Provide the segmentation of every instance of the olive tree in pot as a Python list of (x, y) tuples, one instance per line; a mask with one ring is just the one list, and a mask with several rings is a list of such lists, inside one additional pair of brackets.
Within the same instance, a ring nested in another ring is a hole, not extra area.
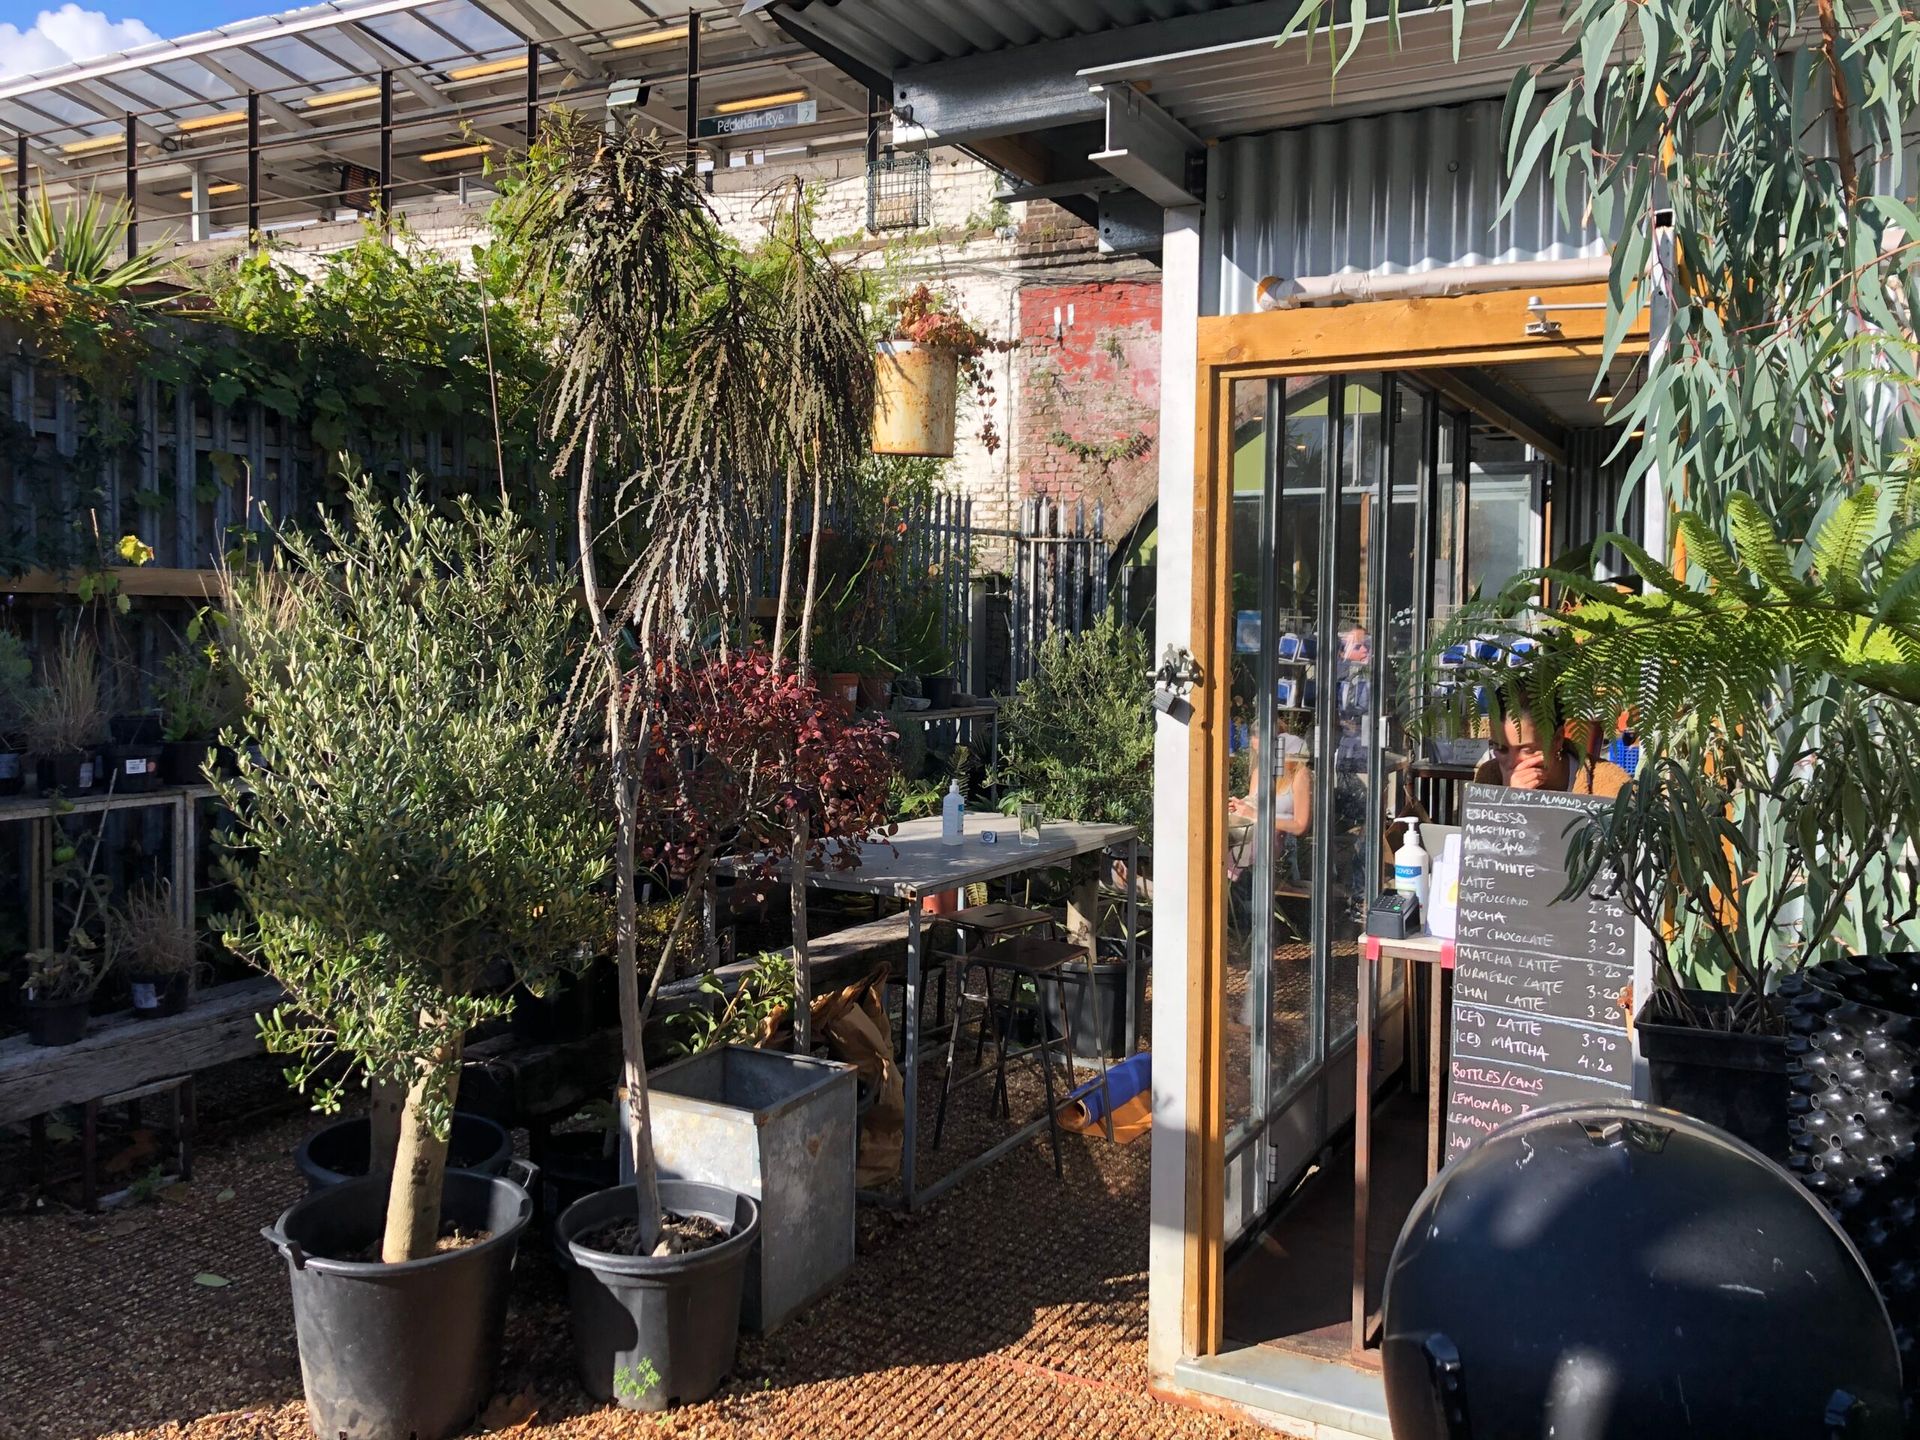
[[(769, 685), (797, 684), (784, 657), (791, 587), (803, 594), (796, 625), (803, 674), (814, 601), (822, 490), (858, 449), (872, 401), (872, 362), (855, 286), (807, 234), (799, 196), (783, 211), (766, 254), (747, 264), (722, 233), (682, 155), (637, 123), (604, 130), (562, 110), (552, 115), (495, 218), (497, 242), (514, 260), (529, 303), (563, 309), (567, 317), (545, 418), (558, 477), (573, 487), (591, 648), (576, 680), (577, 722), (603, 742), (616, 814), (616, 941), (623, 1048), (621, 1127), (633, 1183), (575, 1203), (558, 1223), (569, 1258), (576, 1354), (589, 1392), (650, 1411), (710, 1394), (733, 1364), (745, 1267), (759, 1228), (752, 1198), (656, 1174), (641, 1033), (653, 996), (690, 929), (710, 867), (723, 845), (740, 840), (739, 828), (711, 825), (650, 865), (679, 889), (679, 911), (643, 979), (638, 943), (638, 883), (649, 822), (696, 788), (706, 763), (669, 740), (676, 687), (704, 671), (701, 649), (724, 668), (750, 646), (745, 538), (771, 511), (772, 476), (787, 482)], [(780, 804), (780, 846), (802, 858), (814, 850), (806, 802)], [(814, 516), (802, 584), (793, 586), (797, 497), (811, 486)], [(806, 1028), (804, 903), (796, 903), (801, 1032)]]
[(512, 514), (462, 502), (453, 514), (437, 513), (414, 492), (390, 504), (350, 473), (345, 519), (323, 519), (319, 536), (282, 530), (278, 569), (225, 587), (233, 659), (247, 692), (247, 749), (237, 776), (213, 782), (235, 818), (222, 864), (244, 907), (218, 921), (229, 945), (282, 983), (289, 999), (261, 1023), (269, 1051), (289, 1058), (289, 1079), (332, 1112), (352, 1077), (401, 1094), (391, 1152), (376, 1142), (374, 1174), (309, 1195), (265, 1232), (289, 1263), (309, 1417), (319, 1435), (364, 1440), (433, 1440), (464, 1429), (489, 1394), (504, 1322), (509, 1272), (533, 1203), (514, 1181), (446, 1168), (465, 1033), (510, 1006), (482, 981), (502, 961), (520, 979), (539, 979), (603, 922), (608, 829), (591, 814), (591, 789), (552, 742), (572, 607), (563, 588), (538, 580), (531, 535)]

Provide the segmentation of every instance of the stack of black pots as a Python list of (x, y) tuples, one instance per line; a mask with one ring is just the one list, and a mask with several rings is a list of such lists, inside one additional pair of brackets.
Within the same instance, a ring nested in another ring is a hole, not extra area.
[(1789, 1167), (1829, 1208), (1857, 1245), (1887, 1304), (1900, 1351), (1910, 1418), (1920, 1413), (1920, 1165), (1920, 1092), (1915, 1086), (1920, 1065), (1920, 954), (1894, 954), (1826, 963), (1789, 978), (1779, 992), (1787, 1007), (1790, 1131)]

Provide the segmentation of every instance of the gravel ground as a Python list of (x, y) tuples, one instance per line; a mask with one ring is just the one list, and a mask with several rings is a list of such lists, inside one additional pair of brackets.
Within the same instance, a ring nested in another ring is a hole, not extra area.
[[(768, 1339), (744, 1338), (735, 1376), (712, 1401), (657, 1418), (596, 1406), (573, 1382), (562, 1280), (540, 1245), (522, 1246), (499, 1392), (484, 1419), (488, 1429), (544, 1440), (572, 1437), (1026, 1437), (1202, 1437), (1247, 1440), (1267, 1432), (1147, 1398), (1145, 1361), (1147, 1148), (1066, 1136), (1066, 1181), (1056, 1180), (1043, 1134), (969, 1180), (918, 1217), (862, 1210), (859, 1265), (843, 1286)], [(229, 1440), (308, 1436), (284, 1268), (257, 1232), (301, 1192), (289, 1155), (312, 1117), (256, 1118), (220, 1131), (216, 1118), (197, 1155), (196, 1177), (143, 1206), (91, 1218), (60, 1211), (0, 1218), (0, 1438), (129, 1436)], [(974, 1125), (950, 1122), (947, 1150), (974, 1139)], [(984, 1086), (961, 1100), (970, 1118), (984, 1107)]]

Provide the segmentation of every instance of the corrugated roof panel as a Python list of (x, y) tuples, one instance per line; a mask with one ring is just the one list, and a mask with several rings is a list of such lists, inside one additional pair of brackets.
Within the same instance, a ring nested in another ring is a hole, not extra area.
[(1068, 39), (1160, 20), (1208, 13), (1251, 3), (1255, 0), (779, 0), (773, 7), (827, 44), (887, 75), (900, 67), (994, 51), (1046, 40)]
[(1397, 42), (1382, 22), (1375, 21), (1358, 52), (1334, 75), (1333, 60), (1347, 41), (1348, 27), (1312, 37), (1296, 37), (1279, 47), (1269, 37), (1081, 71), (1090, 83), (1122, 81), (1142, 86), (1158, 105), (1204, 138), (1220, 138), (1317, 120), (1503, 94), (1517, 68), (1556, 58), (1571, 43), (1555, 21), (1542, 18), (1504, 49), (1500, 45), (1518, 7), (1512, 0), (1473, 6), (1456, 60), (1449, 14), (1406, 15)]
[(1216, 314), (1243, 313), (1255, 309), (1255, 286), (1263, 276), (1294, 277), (1367, 272), (1387, 274), (1493, 262), (1569, 259), (1606, 253), (1602, 239), (1584, 216), (1560, 217), (1549, 185), (1535, 178), (1505, 216), (1498, 211), (1505, 171), (1500, 101), (1480, 101), (1313, 125), (1227, 141), (1214, 148), (1209, 165), (1208, 250), (1219, 258), (1210, 296)]

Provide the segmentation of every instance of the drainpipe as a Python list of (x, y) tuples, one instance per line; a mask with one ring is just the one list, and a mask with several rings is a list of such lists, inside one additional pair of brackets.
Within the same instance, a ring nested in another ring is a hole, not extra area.
[(1292, 278), (1265, 277), (1256, 285), (1257, 309), (1267, 311), (1319, 305), (1417, 297), (1448, 297), (1478, 292), (1606, 281), (1610, 273), (1610, 257), (1602, 255), (1572, 259), (1445, 267), (1412, 273), (1350, 273)]

